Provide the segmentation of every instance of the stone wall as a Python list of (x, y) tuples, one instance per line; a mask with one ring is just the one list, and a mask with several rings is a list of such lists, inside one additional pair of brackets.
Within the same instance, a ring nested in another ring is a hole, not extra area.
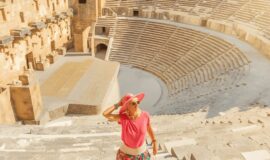
[[(44, 70), (53, 63), (56, 56), (63, 55), (66, 49), (65, 48), (72, 42), (71, 31), (71, 18), (73, 15), (73, 10), (68, 8), (68, 0), (0, 0), (0, 85), (9, 85), (8, 89), (0, 93), (0, 112), (1, 114), (0, 123), (13, 123), (17, 120), (38, 120), (43, 108), (39, 84), (35, 81), (25, 82), (21, 75), (25, 75), (26, 72), (34, 70)], [(31, 74), (27, 76), (33, 76)]]
[(244, 41), (248, 42), (249, 44), (253, 46), (260, 51), (260, 52), (264, 54), (269, 58), (270, 58), (270, 40), (264, 36), (263, 35), (261, 32), (255, 29), (253, 29), (245, 25), (237, 24), (223, 23), (225, 22), (214, 20), (208, 20), (207, 23), (207, 27), (214, 30), (228, 34), (233, 35)]
[(10, 76), (0, 76), (0, 83), (9, 83), (12, 81), (17, 79), (17, 75), (21, 73), (26, 68), (32, 68), (40, 71), (36, 64), (38, 64), (44, 68), (48, 62), (47, 55), (52, 55), (57, 56), (56, 49), (66, 45), (71, 40), (70, 19), (72, 13), (68, 6), (67, 0), (38, 0), (40, 1), (26, 0), (22, 1), (16, 0), (7, 0), (0, 2), (0, 71), (0, 75), (4, 74), (8, 72)]
[[(80, 52), (85, 52), (89, 50), (89, 47), (85, 48), (85, 44), (87, 44), (89, 31), (92, 31), (88, 28), (91, 27), (93, 22), (94, 24), (97, 20), (98, 16), (101, 16), (102, 12), (102, 8), (104, 3), (104, 0), (87, 0), (86, 3), (81, 3), (80, 4), (78, 0), (69, 0), (69, 4), (72, 9), (73, 7), (74, 12), (74, 16), (72, 20), (72, 29), (74, 37), (74, 41), (75, 51)], [(87, 36), (84, 35), (87, 34)]]

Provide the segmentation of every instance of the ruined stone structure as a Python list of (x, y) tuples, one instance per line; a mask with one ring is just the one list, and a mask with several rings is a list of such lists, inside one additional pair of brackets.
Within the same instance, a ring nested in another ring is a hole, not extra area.
[[(14, 119), (24, 120), (36, 120), (42, 109), (42, 104), (38, 81), (35, 81), (31, 70), (37, 70), (42, 71), (49, 67), (54, 61), (57, 56), (65, 54), (66, 48), (70, 45), (71, 35), (70, 25), (72, 13), (68, 6), (68, 1), (61, 1), (57, 0), (53, 1), (42, 0), (42, 1), (27, 0), (23, 1), (5, 0), (1, 0), (0, 3), (0, 77), (0, 83), (3, 88), (3, 92), (1, 91), (2, 102), (0, 102), (0, 106), (5, 108), (12, 109), (9, 105), (10, 99), (9, 94), (10, 94), (13, 107), (18, 112), (9, 118)], [(20, 111), (22, 107), (26, 111)], [(29, 114), (24, 112), (33, 112)], [(9, 88), (12, 91), (9, 93)], [(29, 116), (24, 116), (25, 113)]]
[(72, 27), (74, 39), (75, 44), (74, 42), (75, 51), (78, 52), (89, 52), (90, 48), (92, 48), (91, 45), (91, 39), (89, 39), (89, 35), (91, 36), (95, 29), (94, 28), (96, 22), (98, 17), (102, 15), (102, 8), (104, 4), (104, 0), (84, 0), (80, 1), (76, 0), (69, 0), (69, 6), (73, 9), (74, 13), (74, 16), (72, 20)]
[[(0, 160), (51, 160), (55, 159), (64, 160), (74, 159), (87, 160), (113, 160), (121, 142), (119, 125), (107, 121), (99, 114), (107, 107), (118, 101), (121, 96), (127, 92), (145, 92), (146, 97), (139, 106), (152, 115), (152, 123), (159, 145), (159, 150), (155, 160), (270, 160), (270, 88), (269, 84), (270, 78), (270, 35), (269, 0), (0, 0)], [(147, 138), (148, 149), (151, 153), (151, 144)]]

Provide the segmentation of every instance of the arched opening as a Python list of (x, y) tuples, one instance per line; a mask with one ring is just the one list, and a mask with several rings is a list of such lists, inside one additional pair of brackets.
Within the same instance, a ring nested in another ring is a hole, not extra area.
[(102, 59), (104, 60), (106, 55), (107, 47), (107, 45), (100, 43), (102, 44), (98, 44), (96, 48), (96, 54), (95, 54), (97, 58)]

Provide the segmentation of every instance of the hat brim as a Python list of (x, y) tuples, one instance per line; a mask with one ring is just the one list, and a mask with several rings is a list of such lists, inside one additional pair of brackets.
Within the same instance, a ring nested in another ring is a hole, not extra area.
[(126, 111), (129, 104), (134, 98), (137, 98), (140, 103), (144, 98), (145, 94), (144, 93), (140, 93), (132, 97), (127, 101), (124, 103), (119, 112), (120, 113), (122, 113)]

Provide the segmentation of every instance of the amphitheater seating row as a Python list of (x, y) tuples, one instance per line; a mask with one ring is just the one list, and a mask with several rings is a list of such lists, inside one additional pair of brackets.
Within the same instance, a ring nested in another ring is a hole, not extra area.
[[(173, 96), (185, 90), (204, 83), (215, 80), (220, 77), (234, 72), (249, 64), (249, 60), (245, 56), (240, 50), (231, 44), (219, 38), (197, 31), (191, 29), (181, 28), (171, 25), (147, 21), (130, 19), (118, 19), (116, 26), (114, 39), (110, 54), (110, 60), (117, 61), (122, 64), (131, 65), (149, 72), (162, 79), (166, 84), (169, 90), (169, 95)], [(232, 84), (233, 79), (231, 79)]]
[(269, 28), (270, 24), (270, 19), (269, 14), (270, 16), (270, 11), (266, 12), (256, 17), (252, 22), (255, 26), (262, 28), (260, 29), (265, 29)]
[(107, 0), (106, 3), (105, 8), (106, 6), (113, 7), (123, 6), (130, 7), (146, 6), (152, 6), (154, 5), (154, 1), (152, 0), (120, 0), (122, 1), (118, 0), (120, 1), (111, 0)]
[(109, 27), (113, 26), (116, 20), (116, 17), (112, 16), (107, 16), (105, 17), (99, 17), (98, 22), (97, 20), (96, 26), (105, 27)]
[(225, 1), (223, 2), (213, 10), (212, 15), (209, 17), (212, 19), (227, 19), (231, 16), (236, 12), (240, 9), (239, 8), (243, 6), (247, 1), (245, 0), (237, 0), (235, 1)]
[(252, 3), (247, 3), (238, 11), (233, 15), (233, 19), (234, 17), (237, 21), (238, 20), (245, 22), (248, 22), (252, 20), (257, 16), (262, 13), (262, 12), (267, 10), (267, 8), (268, 4), (270, 3), (264, 0), (257, 0), (255, 1), (253, 0)]
[[(219, 20), (223, 21), (227, 21), (231, 23), (244, 23), (249, 24), (253, 28), (263, 31), (268, 28), (269, 28), (270, 24), (269, 12), (270, 4), (270, 0), (224, 0), (226, 1), (218, 0), (202, 0), (204, 1), (196, 0), (155, 0), (151, 1), (133, 0), (121, 1), (117, 0), (115, 1), (111, 0), (107, 0), (104, 6), (109, 8), (122, 7), (132, 7), (149, 6), (153, 6), (154, 9), (163, 10), (166, 12), (169, 11), (174, 11), (185, 12), (191, 15), (199, 16), (207, 16), (204, 18)], [(266, 31), (265, 34), (269, 34)]]
[(109, 27), (110, 29), (109, 33), (109, 37), (112, 37), (114, 33), (114, 27), (115, 29), (114, 25), (115, 25), (117, 21), (115, 16), (107, 16), (105, 17), (99, 17), (99, 18), (96, 24), (96, 27)]

